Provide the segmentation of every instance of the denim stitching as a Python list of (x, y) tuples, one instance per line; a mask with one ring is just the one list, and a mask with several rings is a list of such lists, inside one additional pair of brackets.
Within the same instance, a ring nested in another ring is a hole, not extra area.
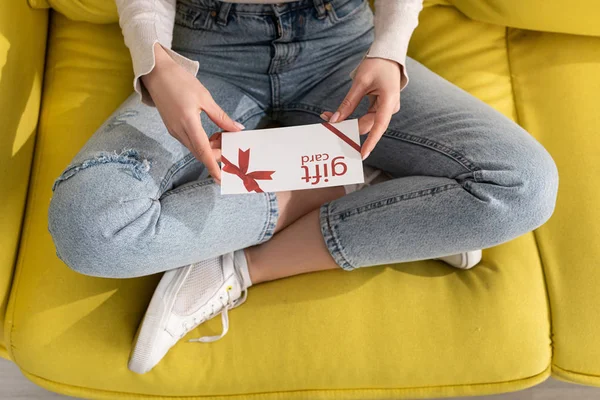
[(277, 118), (277, 110), (279, 110), (280, 98), (280, 82), (279, 77), (276, 71), (279, 64), (278, 65), (278, 61), (277, 64), (272, 66), (273, 72), (269, 72), (271, 83), (271, 103), (273, 107), (271, 118), (275, 121)]
[(338, 238), (335, 234), (335, 230), (337, 229), (337, 225), (333, 226), (331, 225), (330, 210), (330, 202), (323, 204), (320, 208), (320, 219), (321, 231), (327, 247), (335, 262), (343, 269), (349, 272), (357, 267), (352, 266), (344, 253), (343, 248)]
[(201, 181), (197, 181), (193, 183), (178, 187), (179, 188), (173, 189), (162, 194), (160, 198), (163, 199), (173, 194), (175, 194), (192, 189), (199, 187), (206, 186), (215, 182), (213, 178), (208, 178)]
[(319, 116), (325, 111), (323, 108), (303, 103), (291, 103), (293, 104), (288, 104), (278, 110), (279, 111), (294, 111), (298, 110), (303, 111), (308, 111), (315, 114), (315, 115)]
[(170, 167), (162, 181), (159, 187), (158, 193), (156, 194), (155, 198), (160, 197), (163, 192), (165, 187), (170, 183), (172, 179), (180, 170), (184, 168), (194, 160), (194, 156), (191, 153), (186, 156), (178, 161)]
[(279, 215), (279, 213), (276, 194), (271, 192), (265, 192), (266, 205), (268, 210), (268, 214), (257, 244), (263, 243), (269, 240), (274, 234), (274, 232)]
[(292, 42), (288, 44), (288, 52), (285, 58), (279, 61), (278, 68), (282, 68), (291, 65), (293, 65), (299, 56), (300, 55), (301, 47), (300, 43), (296, 42)]
[(369, 203), (363, 206), (340, 211), (333, 217), (336, 220), (342, 221), (347, 218), (368, 211), (391, 205), (402, 201), (414, 199), (430, 195), (434, 195), (452, 189), (463, 188), (459, 183), (453, 183), (412, 192)]

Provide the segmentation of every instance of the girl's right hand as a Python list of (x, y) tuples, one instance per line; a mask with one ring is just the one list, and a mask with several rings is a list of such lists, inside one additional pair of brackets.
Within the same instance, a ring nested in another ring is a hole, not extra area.
[(195, 77), (174, 61), (157, 42), (154, 46), (155, 52), (155, 66), (150, 73), (141, 77), (144, 85), (148, 91), (169, 133), (187, 147), (196, 158), (205, 165), (213, 178), (220, 184), (220, 169), (215, 159), (219, 157), (220, 149), (212, 149), (208, 137), (201, 124), (200, 114), (203, 110), (213, 122), (225, 131), (238, 131), (245, 128), (241, 124), (232, 120), (215, 102), (208, 90)]

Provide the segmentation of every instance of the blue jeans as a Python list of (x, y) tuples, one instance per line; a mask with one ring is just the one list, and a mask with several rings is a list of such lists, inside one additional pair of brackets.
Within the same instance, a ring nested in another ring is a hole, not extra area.
[[(529, 133), (492, 108), (409, 58), (406, 64), (411, 83), (402, 91), (402, 106), (366, 163), (395, 177), (320, 206), (321, 233), (332, 257), (341, 268), (347, 269), (431, 258), (495, 246), (541, 226), (554, 212), (559, 175), (552, 157)], [(55, 182), (49, 212), (49, 227), (60, 259), (77, 272), (93, 276), (123, 278), (153, 274), (265, 242), (273, 236), (279, 213), (275, 193), (254, 193), (239, 195), (221, 195), (218, 187), (202, 165), (165, 128), (157, 110), (142, 104), (134, 93), (98, 129)], [(212, 0), (187, 0), (178, 2), (172, 49), (201, 63), (198, 77), (216, 101), (230, 116), (250, 129), (262, 128), (274, 120), (285, 126), (321, 122), (320, 113), (336, 109), (352, 85), (349, 73), (359, 62), (374, 38), (373, 15), (365, 0), (328, 0), (305, 0), (279, 5), (228, 4)], [(209, 136), (219, 130), (207, 117), (201, 119)], [(351, 118), (364, 115), (369, 105), (365, 98)]]

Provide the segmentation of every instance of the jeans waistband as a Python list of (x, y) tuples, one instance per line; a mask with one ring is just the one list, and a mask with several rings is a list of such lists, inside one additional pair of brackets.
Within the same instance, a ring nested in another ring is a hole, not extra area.
[(290, 2), (280, 3), (234, 3), (217, 0), (178, 0), (192, 7), (196, 7), (211, 11), (213, 15), (216, 14), (216, 20), (219, 25), (227, 25), (228, 18), (231, 13), (240, 14), (265, 15), (272, 15), (277, 16), (305, 8), (314, 7), (317, 12), (318, 19), (325, 18), (332, 6), (341, 5), (346, 3), (352, 0), (298, 0)]

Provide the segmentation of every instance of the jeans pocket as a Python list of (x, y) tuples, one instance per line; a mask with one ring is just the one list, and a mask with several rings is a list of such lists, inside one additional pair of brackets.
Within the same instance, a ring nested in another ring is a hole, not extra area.
[(360, 16), (362, 12), (369, 11), (369, 6), (368, 1), (364, 0), (334, 0), (329, 3), (331, 6), (331, 12), (330, 14), (333, 22), (345, 22), (351, 19), (355, 16)]
[(182, 1), (177, 1), (176, 3), (175, 24), (187, 28), (194, 30), (210, 30), (212, 26), (212, 22), (217, 13), (216, 9), (212, 9), (200, 7), (186, 3)]

